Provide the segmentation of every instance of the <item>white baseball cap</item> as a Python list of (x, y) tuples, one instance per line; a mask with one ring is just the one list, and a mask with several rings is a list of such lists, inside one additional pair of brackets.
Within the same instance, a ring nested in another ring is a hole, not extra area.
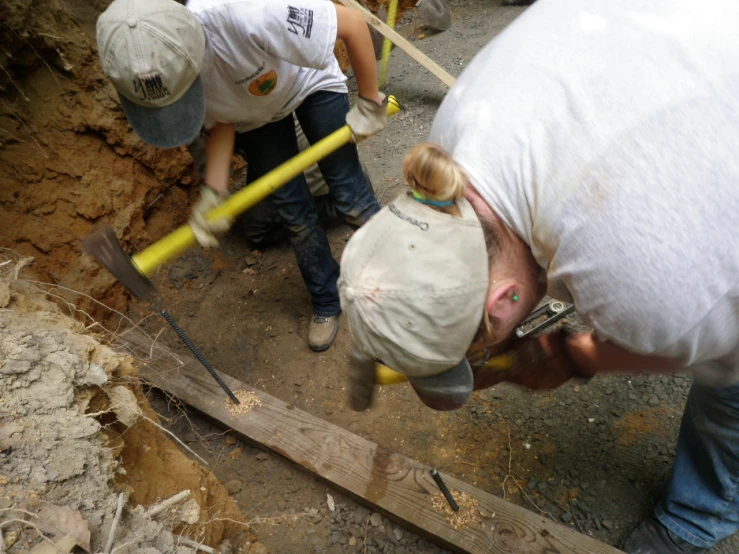
[(202, 128), (205, 116), (205, 98), (200, 73), (205, 51), (205, 35), (201, 25), (190, 10), (172, 0), (114, 0), (97, 20), (97, 40), (102, 68), (117, 90), (124, 111), (133, 129), (146, 142), (157, 147), (168, 148), (187, 144), (197, 136)]
[(488, 258), (482, 227), (471, 205), (464, 199), (456, 201), (462, 217), (438, 212), (416, 201), (405, 192), (375, 215), (352, 236), (343, 253), (338, 287), (343, 310), (356, 346), (367, 356), (407, 376), (422, 401), (434, 409), (453, 409), (464, 404), (473, 391), (473, 374), (465, 355), (481, 324), (488, 287)]

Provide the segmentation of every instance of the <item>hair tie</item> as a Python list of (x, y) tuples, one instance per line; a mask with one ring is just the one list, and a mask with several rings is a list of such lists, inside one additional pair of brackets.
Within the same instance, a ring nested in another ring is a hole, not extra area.
[(441, 201), (433, 200), (415, 190), (412, 190), (413, 197), (417, 202), (434, 207), (449, 207), (455, 205), (455, 200), (451, 199), (446, 201)]

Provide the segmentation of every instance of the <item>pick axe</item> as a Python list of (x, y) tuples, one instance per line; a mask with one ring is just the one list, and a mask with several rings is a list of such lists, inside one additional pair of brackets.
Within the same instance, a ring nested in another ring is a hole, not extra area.
[[(191, 228), (187, 225), (179, 228), (135, 255), (129, 256), (118, 241), (112, 228), (106, 227), (93, 232), (81, 242), (82, 248), (94, 257), (125, 287), (137, 298), (150, 302), (153, 308), (161, 314), (183, 342), (203, 365), (235, 404), (240, 402), (191, 342), (165, 309), (161, 307), (161, 301), (149, 276), (160, 266), (198, 244)], [(346, 125), (331, 134), (234, 194), (205, 216), (211, 221), (225, 216), (233, 219), (265, 198), (298, 175), (351, 140), (351, 129)], [(392, 115), (400, 111), (400, 105), (392, 95), (387, 98), (387, 114)]]

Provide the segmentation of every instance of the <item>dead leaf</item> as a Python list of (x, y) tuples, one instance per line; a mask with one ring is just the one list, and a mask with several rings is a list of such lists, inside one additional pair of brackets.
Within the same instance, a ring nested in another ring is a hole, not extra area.
[(242, 454), (243, 450), (243, 448), (239, 447), (232, 451), (227, 455), (229, 459), (235, 460), (239, 458)]
[(40, 509), (37, 514), (39, 522), (38, 525), (42, 532), (47, 533), (51, 533), (57, 536), (63, 536), (68, 535), (74, 538), (77, 543), (86, 550), (90, 551), (90, 540), (91, 534), (87, 522), (79, 511), (74, 510), (67, 506), (58, 506), (51, 504), (44, 504)]
[(333, 497), (329, 494), (327, 494), (327, 501), (328, 507), (331, 512), (335, 511), (335, 503)]
[(225, 439), (225, 444), (228, 446), (232, 446), (236, 444), (237, 443), (237, 439), (234, 437), (230, 435), (227, 435)]

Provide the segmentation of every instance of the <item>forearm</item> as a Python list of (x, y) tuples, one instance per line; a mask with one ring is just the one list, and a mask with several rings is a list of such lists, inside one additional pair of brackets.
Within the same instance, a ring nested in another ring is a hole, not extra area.
[(336, 6), (338, 31), (337, 38), (344, 41), (351, 66), (357, 82), (359, 96), (376, 102), (380, 100), (378, 92), (377, 68), (372, 40), (366, 23), (359, 13), (342, 6)]
[(683, 368), (683, 364), (677, 360), (655, 356), (639, 354), (627, 351), (612, 343), (599, 340), (594, 332), (575, 335), (568, 338), (567, 344), (570, 356), (577, 366), (589, 374), (608, 372), (630, 373), (635, 372), (662, 373), (673, 373)]
[(206, 159), (205, 178), (206, 185), (211, 188), (220, 193), (227, 192), (230, 175), (231, 165), (235, 139), (235, 130), (232, 124), (217, 123), (210, 131), (206, 139), (205, 148)]

